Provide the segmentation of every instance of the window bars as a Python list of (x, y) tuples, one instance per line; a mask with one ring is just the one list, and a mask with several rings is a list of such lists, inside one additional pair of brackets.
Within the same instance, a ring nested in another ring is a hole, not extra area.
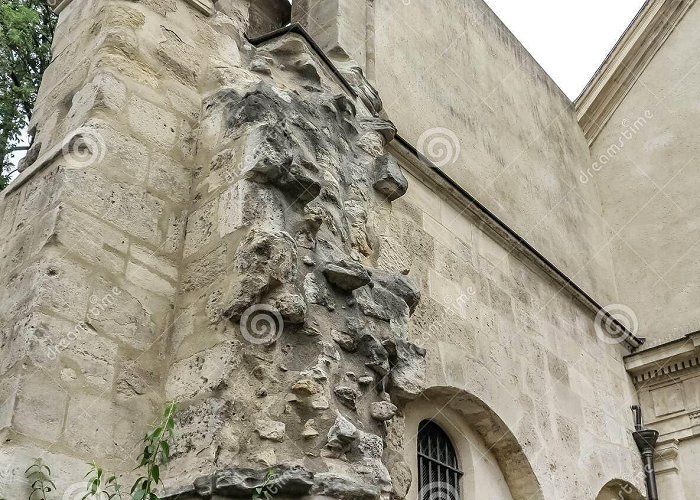
[(459, 468), (455, 450), (448, 436), (437, 424), (426, 420), (419, 424), (417, 444), (418, 452), (418, 464), (419, 486), (418, 500), (461, 500), (459, 487), (460, 479), (463, 473)]

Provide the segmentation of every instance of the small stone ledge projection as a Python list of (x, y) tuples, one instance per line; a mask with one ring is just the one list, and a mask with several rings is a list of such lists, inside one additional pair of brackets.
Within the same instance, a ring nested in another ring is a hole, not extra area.
[[(372, 114), (362, 101), (381, 107), (379, 98), (366, 89), (356, 101), (331, 79), (301, 36), (291, 34), (244, 52), (249, 70), (225, 67), (217, 76), (217, 87), (204, 99), (198, 156), (201, 166), (195, 177), (195, 204), (202, 206), (190, 216), (185, 254), (188, 275), (182, 307), (208, 318), (208, 326), (197, 334), (199, 342), (220, 342), (215, 346), (173, 363), (167, 387), (169, 396), (191, 402), (180, 417), (184, 439), (178, 445), (173, 470), (204, 472), (192, 488), (175, 488), (192, 498), (209, 497), (246, 498), (275, 470), (280, 498), (309, 495), (353, 499), (404, 498), (411, 482), (400, 439), (386, 439), (392, 426), (401, 426), (401, 406), (424, 389), (425, 351), (408, 341), (408, 324), (420, 298), (419, 289), (405, 276), (377, 268), (380, 240), (375, 229), (390, 212), (391, 202), (406, 193), (407, 183), (395, 159), (384, 150), (397, 132), (393, 124)], [(273, 338), (250, 342), (248, 333), (272, 318), (282, 330)], [(222, 273), (213, 273), (206, 263), (214, 255), (231, 256)], [(218, 204), (218, 235), (205, 223), (207, 206)], [(206, 461), (200, 458), (202, 435), (217, 449)]]

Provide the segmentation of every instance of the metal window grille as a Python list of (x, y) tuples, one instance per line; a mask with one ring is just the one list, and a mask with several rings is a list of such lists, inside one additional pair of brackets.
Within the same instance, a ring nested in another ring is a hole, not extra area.
[(445, 432), (436, 424), (430, 421), (422, 421), (419, 426), (417, 444), (418, 456), (419, 491), (418, 500), (461, 500), (459, 487), (460, 479), (463, 473), (459, 468), (457, 458), (454, 447)]

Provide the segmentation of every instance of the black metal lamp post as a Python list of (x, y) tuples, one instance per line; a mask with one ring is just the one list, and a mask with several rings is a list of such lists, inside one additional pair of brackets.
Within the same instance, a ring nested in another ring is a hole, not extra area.
[(640, 406), (634, 405), (632, 409), (635, 421), (635, 430), (633, 433), (634, 440), (640, 452), (644, 466), (645, 480), (647, 492), (647, 500), (659, 500), (656, 482), (656, 478), (654, 466), (654, 451), (659, 436), (659, 432), (655, 430), (643, 429), (642, 422), (642, 415)]

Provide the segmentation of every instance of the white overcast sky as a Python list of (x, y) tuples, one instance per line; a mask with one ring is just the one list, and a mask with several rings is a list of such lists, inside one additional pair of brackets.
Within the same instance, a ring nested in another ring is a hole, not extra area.
[(566, 94), (573, 100), (578, 96), (644, 3), (644, 0), (484, 0), (516, 36)]
[(644, 4), (644, 0), (485, 0), (488, 4), (560, 87), (573, 100), (578, 96), (624, 31)]

